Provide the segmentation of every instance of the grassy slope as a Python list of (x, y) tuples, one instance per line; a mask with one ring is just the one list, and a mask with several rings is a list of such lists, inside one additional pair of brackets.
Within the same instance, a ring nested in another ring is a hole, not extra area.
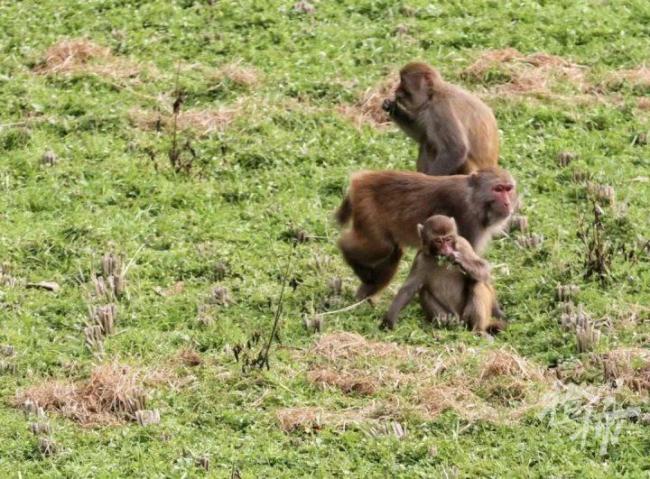
[[(407, 59), (422, 58), (434, 63), (452, 79), (483, 50), (511, 46), (523, 52), (546, 51), (590, 67), (597, 79), (613, 69), (635, 68), (650, 57), (650, 7), (645, 1), (613, 2), (446, 2), (431, 8), (424, 2), (411, 2), (416, 15), (406, 15), (400, 4), (386, 1), (319, 2), (315, 16), (296, 15), (288, 2), (115, 2), (4, 2), (0, 7), (2, 125), (21, 121), (29, 112), (43, 112), (51, 121), (0, 129), (0, 257), (20, 279), (58, 281), (64, 288), (57, 296), (38, 290), (2, 287), (0, 340), (17, 348), (17, 373), (1, 375), (0, 469), (7, 474), (70, 476), (201, 474), (183, 455), (184, 449), (211, 455), (215, 474), (225, 476), (236, 463), (245, 477), (348, 474), (356, 476), (428, 476), (456, 466), (462, 475), (606, 476), (625, 473), (641, 477), (649, 468), (648, 426), (625, 423), (619, 444), (601, 459), (596, 437), (584, 444), (570, 439), (575, 422), (553, 428), (535, 419), (510, 427), (479, 423), (465, 430), (463, 420), (448, 412), (435, 422), (410, 421), (407, 438), (371, 437), (356, 429), (343, 432), (328, 428), (316, 435), (285, 434), (276, 426), (273, 411), (282, 406), (361, 404), (363, 400), (317, 391), (304, 380), (303, 367), (282, 352), (269, 373), (243, 375), (224, 348), (268, 327), (280, 288), (279, 275), (291, 246), (280, 238), (290, 223), (326, 238), (299, 246), (293, 274), (303, 282), (286, 296), (283, 344), (303, 348), (314, 340), (302, 330), (300, 314), (312, 301), (317, 308), (327, 293), (324, 278), (344, 276), (348, 303), (355, 280), (337, 255), (330, 213), (339, 200), (349, 172), (362, 168), (412, 168), (416, 147), (398, 131), (358, 130), (329, 109), (350, 101)], [(552, 299), (556, 282), (580, 282), (580, 299), (596, 317), (628, 311), (629, 305), (650, 303), (648, 261), (631, 265), (615, 260), (615, 287), (605, 288), (582, 280), (581, 245), (575, 237), (577, 218), (588, 209), (583, 193), (555, 163), (555, 153), (566, 148), (577, 152), (584, 167), (616, 188), (618, 198), (630, 206), (618, 235), (649, 237), (650, 184), (630, 180), (649, 173), (648, 148), (631, 145), (633, 134), (648, 128), (647, 118), (632, 107), (635, 92), (623, 89), (624, 106), (579, 106), (561, 102), (493, 102), (502, 133), (503, 162), (519, 179), (532, 229), (547, 238), (541, 253), (520, 250), (508, 238), (495, 241), (489, 252), (491, 261), (509, 264), (512, 276), (498, 276), (498, 289), (513, 324), (495, 345), (511, 344), (518, 352), (545, 365), (576, 356), (573, 338), (560, 332)], [(212, 366), (199, 368), (196, 388), (175, 392), (163, 390), (152, 399), (164, 417), (159, 428), (124, 427), (85, 430), (62, 418), (50, 419), (63, 452), (50, 459), (41, 459), (22, 413), (7, 405), (17, 389), (49, 376), (62, 376), (64, 366), (74, 363), (83, 376), (94, 363), (81, 334), (86, 308), (79, 272), (86, 276), (110, 246), (137, 260), (130, 272), (130, 298), (121, 305), (120, 334), (106, 341), (107, 356), (145, 365), (163, 361), (188, 344), (202, 352)], [(151, 97), (172, 91), (177, 61), (214, 67), (237, 59), (264, 72), (262, 85), (253, 92), (225, 87), (210, 90), (205, 76), (195, 70), (181, 74), (181, 85), (188, 93), (187, 106), (227, 105), (243, 93), (262, 106), (249, 120), (238, 119), (225, 132), (195, 141), (200, 163), (193, 178), (155, 172), (140, 149), (152, 145), (163, 164), (170, 139), (132, 128), (127, 119), (129, 108), (155, 106)], [(125, 89), (103, 78), (82, 75), (73, 78), (36, 76), (30, 68), (49, 46), (62, 37), (86, 37), (138, 62), (155, 64), (158, 70), (149, 80)], [(376, 324), (385, 304), (374, 310), (365, 309), (328, 318), (327, 330), (350, 329), (373, 338), (437, 347), (438, 341), (420, 325), (417, 308), (411, 308), (394, 334), (379, 333)], [(216, 324), (206, 331), (196, 325), (196, 308), (215, 282), (212, 265), (221, 259), (230, 265), (225, 281), (238, 303), (218, 311)], [(632, 331), (612, 330), (600, 348), (644, 344), (649, 334), (647, 323)], [(467, 333), (442, 331), (437, 335), (444, 344), (464, 343), (489, 348)], [(184, 280), (185, 292), (163, 299), (152, 288)], [(61, 161), (53, 168), (41, 168), (40, 157), (47, 148), (56, 151)], [(407, 24), (415, 41), (405, 42), (392, 34), (396, 24)], [(312, 108), (290, 110), (282, 105), (286, 97), (298, 98)], [(325, 259), (324, 274), (314, 268), (314, 258)], [(426, 452), (433, 443), (439, 450), (434, 458)]]

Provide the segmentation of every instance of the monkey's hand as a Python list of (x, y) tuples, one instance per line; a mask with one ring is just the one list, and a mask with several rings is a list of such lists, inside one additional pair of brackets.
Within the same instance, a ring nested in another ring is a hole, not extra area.
[(392, 115), (395, 111), (397, 104), (394, 100), (389, 99), (385, 99), (382, 104), (382, 109), (388, 113)]

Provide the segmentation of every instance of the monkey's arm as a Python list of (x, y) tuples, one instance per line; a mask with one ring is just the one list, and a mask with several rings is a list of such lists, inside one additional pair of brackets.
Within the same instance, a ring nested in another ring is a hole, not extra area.
[(397, 101), (387, 99), (383, 102), (382, 107), (389, 115), (392, 120), (410, 137), (419, 142), (421, 139), (422, 134), (421, 129), (417, 127), (416, 117), (400, 106)]
[(489, 263), (478, 256), (468, 242), (463, 238), (458, 236), (456, 244), (457, 253), (454, 257), (454, 261), (462, 268), (465, 273), (473, 279), (480, 282), (487, 282), (491, 279)]
[(429, 150), (436, 152), (436, 156), (426, 162), (424, 174), (439, 176), (452, 175), (458, 173), (467, 160), (469, 149), (469, 142), (464, 128), (449, 105), (442, 103), (429, 111), (429, 117), (426, 122), (426, 141), (431, 145)]
[(401, 310), (409, 303), (417, 292), (422, 288), (426, 272), (424, 269), (425, 266), (421, 260), (419, 252), (415, 259), (408, 277), (396, 295), (388, 311), (385, 315), (382, 322), (382, 328), (394, 329), (396, 323)]

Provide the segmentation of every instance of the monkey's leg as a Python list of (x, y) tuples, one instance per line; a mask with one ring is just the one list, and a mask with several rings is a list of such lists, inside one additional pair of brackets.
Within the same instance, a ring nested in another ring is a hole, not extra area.
[(479, 282), (470, 286), (468, 290), (466, 304), (462, 315), (463, 319), (472, 331), (480, 333), (495, 334), (504, 329), (506, 324), (503, 320), (492, 320), (492, 312), (496, 304), (494, 292), (492, 287), (485, 283)]
[(362, 299), (374, 295), (388, 283), (396, 271), (402, 252), (399, 246), (387, 241), (369, 239), (357, 233), (352, 229), (343, 235), (339, 241), (339, 246), (345, 259), (362, 282), (357, 292), (357, 298)]
[(374, 282), (362, 285), (357, 292), (357, 297), (360, 299), (374, 295), (387, 285), (396, 273), (401, 258), (403, 253), (402, 249), (396, 245), (390, 255), (373, 266), (374, 278)]
[(505, 315), (502, 310), (498, 301), (498, 300), (495, 299), (492, 306), (492, 312), (491, 310), (492, 317), (499, 319), (504, 319)]
[(482, 300), (485, 293), (482, 283), (475, 283), (467, 286), (466, 301), (464, 309), (462, 313), (462, 318), (468, 328), (475, 332), (485, 332), (490, 318), (485, 313), (486, 308)]
[(418, 269), (417, 257), (408, 278), (398, 292), (392, 302), (389, 309), (384, 317), (380, 327), (383, 329), (394, 329), (401, 311), (412, 299), (415, 294), (421, 289), (422, 285), (421, 273)]
[(435, 318), (448, 316), (454, 314), (443, 306), (426, 288), (421, 288), (419, 297), (421, 306), (425, 313), (425, 318), (427, 322), (431, 323)]

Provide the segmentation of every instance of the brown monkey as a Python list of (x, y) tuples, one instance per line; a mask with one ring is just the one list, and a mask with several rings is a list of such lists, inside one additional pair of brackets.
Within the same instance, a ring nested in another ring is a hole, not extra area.
[(436, 177), (420, 173), (385, 171), (373, 172), (360, 172), (353, 175), (347, 195), (336, 213), (336, 218), (341, 226), (351, 221), (351, 227), (341, 235), (338, 244), (346, 261), (363, 282), (356, 293), (359, 300), (374, 295), (390, 282), (398, 266), (403, 246), (420, 247), (417, 225), (436, 213), (453, 217), (458, 227), (458, 231), (480, 255), (490, 238), (504, 226), (516, 205), (517, 199), (514, 179), (506, 170), (488, 169), (473, 174)]
[(492, 320), (492, 314), (501, 317), (494, 290), (490, 283), (490, 265), (476, 254), (468, 241), (458, 235), (455, 219), (441, 215), (434, 215), (417, 227), (422, 247), (416, 256), (408, 277), (394, 299), (382, 323), (383, 327), (393, 329), (397, 321), (400, 312), (419, 291), (421, 304), (429, 321), (438, 316), (453, 315), (462, 319), (473, 331), (483, 333), (496, 333), (504, 328), (506, 322)]
[(388, 112), (392, 120), (409, 136), (419, 143), (420, 147), (417, 163), (417, 171), (431, 175), (467, 174), (480, 169), (497, 166), (499, 150), (499, 139), (496, 121), (491, 109), (478, 98), (461, 88), (443, 81), (438, 71), (423, 63), (409, 63), (400, 70), (400, 83), (396, 90), (394, 100), (386, 99), (382, 105), (384, 110)]

